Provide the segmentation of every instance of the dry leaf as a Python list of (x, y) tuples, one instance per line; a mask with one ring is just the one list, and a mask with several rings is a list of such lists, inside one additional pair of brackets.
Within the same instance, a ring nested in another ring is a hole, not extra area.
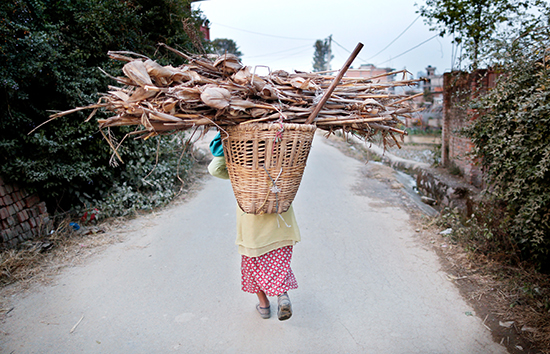
[(223, 69), (223, 72), (232, 74), (237, 72), (243, 67), (239, 59), (236, 55), (227, 53), (221, 56), (215, 61), (214, 66), (219, 69)]
[(214, 108), (219, 109), (223, 109), (229, 106), (231, 98), (231, 94), (229, 90), (222, 88), (209, 86), (203, 91), (200, 97), (203, 102), (207, 105)]
[(294, 87), (303, 90), (314, 90), (312, 91), (320, 90), (320, 87), (313, 82), (309, 79), (305, 79), (301, 77), (296, 77), (292, 79), (291, 78), (290, 84)]
[(232, 99), (230, 103), (230, 108), (234, 110), (237, 110), (244, 111), (248, 108), (253, 108), (257, 106), (252, 102), (246, 100), (238, 99)]
[(209, 81), (205, 79), (200, 75), (197, 72), (190, 70), (190, 68), (186, 66), (185, 67), (181, 69), (174, 69), (174, 72), (172, 77), (171, 77), (173, 81), (178, 82), (189, 82), (189, 84), (201, 83), (205, 83)]
[(171, 93), (175, 95), (178, 99), (185, 101), (185, 102), (196, 101), (200, 100), (200, 96), (201, 92), (199, 88), (195, 87), (191, 88), (182, 86), (176, 86), (178, 87), (174, 87)]
[(116, 90), (118, 91), (108, 91), (108, 93), (118, 98), (123, 101), (127, 102), (130, 98), (130, 96), (129, 95), (125, 93), (120, 90)]
[(149, 99), (149, 98), (154, 97), (157, 93), (156, 91), (152, 90), (148, 90), (144, 87), (138, 87), (130, 97), (128, 101), (129, 102), (137, 102)]
[(260, 96), (265, 99), (269, 99), (276, 100), (278, 97), (276, 88), (271, 85), (268, 84), (264, 86), (260, 92)]
[(135, 60), (124, 65), (122, 69), (126, 76), (132, 80), (136, 85), (140, 86), (153, 85), (153, 83), (150, 77), (147, 72), (147, 70), (144, 64), (141, 60)]
[(232, 76), (233, 81), (238, 84), (242, 85), (247, 84), (250, 82), (252, 75), (250, 71), (251, 68), (248, 65), (237, 72)]

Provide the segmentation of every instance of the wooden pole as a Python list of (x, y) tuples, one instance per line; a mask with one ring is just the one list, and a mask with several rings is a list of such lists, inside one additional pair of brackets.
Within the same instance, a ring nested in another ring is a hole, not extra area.
[(342, 78), (351, 65), (351, 64), (358, 54), (364, 45), (362, 43), (358, 43), (358, 44), (338, 74), (334, 79), (329, 87), (325, 92), (320, 101), (316, 106), (314, 110), (310, 115), (304, 124), (311, 124), (318, 114)]

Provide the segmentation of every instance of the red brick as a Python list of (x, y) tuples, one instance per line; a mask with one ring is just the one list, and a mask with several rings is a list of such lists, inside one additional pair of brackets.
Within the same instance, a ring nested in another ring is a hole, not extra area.
[(0, 197), (2, 197), (6, 195), (7, 193), (6, 189), (4, 188), (3, 184), (0, 184)]
[(2, 199), (3, 205), (9, 205), (13, 204), (13, 200), (10, 195), (5, 195)]
[(15, 204), (20, 212), (22, 210), (25, 208), (25, 204), (23, 203), (24, 202), (20, 200), (15, 203)]
[(10, 215), (10, 214), (7, 208), (5, 207), (1, 208), (0, 209), (0, 220), (2, 220), (7, 219)]
[(16, 214), (16, 216), (20, 223), (22, 223), (27, 220), (29, 219), (27, 212), (24, 210)]
[(40, 214), (46, 214), (47, 212), (47, 210), (45, 202), (42, 202), (38, 204), (38, 207), (40, 211)]
[(23, 232), (29, 232), (31, 230), (31, 226), (26, 220), (24, 223), (23, 221), (20, 225), (23, 230)]
[(2, 229), (3, 235), (3, 242), (6, 242), (14, 238), (13, 230), (11, 229), (4, 229), (3, 231)]
[(15, 219), (11, 216), (6, 219), (6, 220), (9, 226), (12, 227), (16, 225), (17, 223)]
[(26, 207), (29, 208), (33, 207), (35, 205), (41, 201), (37, 195), (32, 195), (28, 197), (25, 200)]
[(5, 188), (7, 193), (9, 194), (13, 192), (14, 191), (13, 186), (14, 185), (9, 184), (5, 184), (4, 186)]

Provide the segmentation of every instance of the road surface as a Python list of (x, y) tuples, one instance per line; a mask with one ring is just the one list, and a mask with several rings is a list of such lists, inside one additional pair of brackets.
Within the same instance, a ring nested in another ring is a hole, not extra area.
[[(39, 286), (10, 300), (13, 309), (2, 324), (0, 335), (2, 353), (145, 353), (409, 353), (477, 354), (506, 353), (505, 348), (493, 342), (491, 335), (442, 270), (436, 255), (420, 241), (409, 215), (399, 201), (403, 197), (388, 185), (368, 177), (373, 164), (366, 165), (345, 155), (327, 143), (322, 136), (316, 136), (303, 180), (294, 205), (303, 240), (295, 246), (292, 265), (300, 288), (290, 292), (294, 314), (288, 321), (280, 322), (275, 316), (267, 320), (261, 319), (255, 309), (256, 297), (240, 290), (240, 259), (235, 244), (235, 202), (229, 182), (208, 177), (198, 192), (184, 202), (178, 203), (160, 212), (130, 221), (124, 230), (124, 241), (110, 246), (78, 266), (67, 268), (49, 285)], [(276, 309), (276, 299), (271, 298), (272, 307)]]

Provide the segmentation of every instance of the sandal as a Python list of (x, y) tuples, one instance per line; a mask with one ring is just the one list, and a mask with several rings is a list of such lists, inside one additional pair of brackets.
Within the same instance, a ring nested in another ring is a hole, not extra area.
[(260, 315), (263, 319), (267, 319), (270, 318), (271, 313), (270, 312), (270, 306), (266, 307), (267, 308), (260, 307), (260, 304), (257, 304), (256, 307), (257, 310)]
[(278, 318), (281, 322), (282, 321), (289, 319), (292, 315), (292, 306), (289, 297), (287, 293), (285, 293), (278, 296)]

